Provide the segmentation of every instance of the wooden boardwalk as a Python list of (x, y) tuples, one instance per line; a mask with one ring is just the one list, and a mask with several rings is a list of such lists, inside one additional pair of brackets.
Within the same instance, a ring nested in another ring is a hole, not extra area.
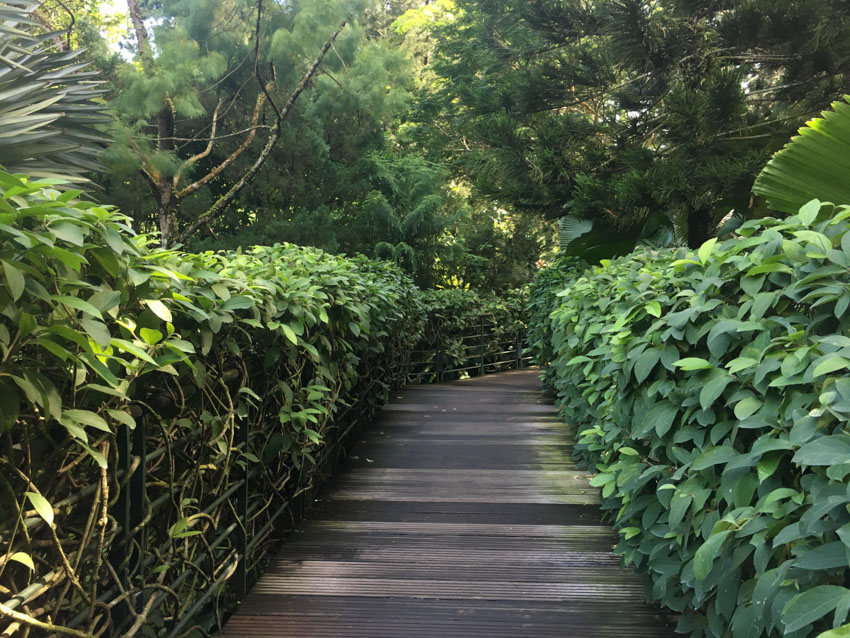
[(442, 638), (467, 637), (660, 638), (674, 635), (660, 611), (645, 604), (642, 578), (619, 568), (619, 559), (610, 552), (618, 536), (600, 520), (598, 490), (589, 486), (587, 473), (576, 469), (571, 457), (571, 441), (555, 411), (541, 395), (536, 371), (526, 370), (437, 385), (409, 387), (389, 405), (359, 443), (314, 511), (293, 535), (223, 630), (227, 638), (297, 637)]

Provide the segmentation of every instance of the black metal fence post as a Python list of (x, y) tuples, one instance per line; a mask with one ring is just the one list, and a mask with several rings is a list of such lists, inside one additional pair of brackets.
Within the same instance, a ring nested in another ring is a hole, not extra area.
[[(145, 540), (146, 534), (144, 529), (134, 532), (144, 521), (146, 514), (146, 418), (142, 415), (135, 419), (136, 423), (134, 430), (122, 426), (117, 432), (118, 464), (120, 480), (125, 482), (116, 504), (115, 517), (120, 526), (119, 536), (110, 554), (110, 561), (116, 568), (121, 587), (128, 590), (133, 588), (132, 578), (134, 571), (139, 570), (145, 557), (146, 547)], [(142, 611), (143, 602), (141, 594), (129, 596), (112, 610), (112, 625), (117, 628)]]
[(522, 368), (523, 345), (522, 330), (517, 330), (516, 339), (516, 369)]
[(480, 334), (479, 335), (480, 346), (479, 361), (479, 375), (483, 377), (485, 370), (485, 344), (484, 321), (484, 317), (485, 316), (481, 315), (479, 323)]
[(437, 349), (436, 362), (437, 382), (441, 383), (444, 379), (444, 354), (442, 336), (442, 327), (441, 325), (437, 337)]
[[(237, 492), (237, 504), (236, 511), (240, 520), (237, 526), (236, 547), (239, 557), (235, 575), (235, 581), (236, 595), (239, 600), (243, 600), (247, 596), (248, 586), (248, 512), (250, 468), (248, 459), (245, 457), (244, 468), (241, 474), (242, 485)], [(238, 441), (242, 446), (243, 454), (249, 452), (250, 419), (246, 417), (238, 426)]]

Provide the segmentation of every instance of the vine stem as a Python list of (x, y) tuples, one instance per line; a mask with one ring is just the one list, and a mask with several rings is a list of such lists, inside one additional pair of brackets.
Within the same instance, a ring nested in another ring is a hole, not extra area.
[(0, 613), (17, 621), (32, 627), (73, 636), (80, 638), (97, 638), (92, 634), (38, 620), (28, 615), (15, 611), (0, 602)]

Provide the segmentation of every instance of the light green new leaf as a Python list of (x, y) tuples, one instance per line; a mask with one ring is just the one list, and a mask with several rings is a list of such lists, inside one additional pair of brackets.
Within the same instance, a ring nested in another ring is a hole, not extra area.
[(281, 324), (281, 329), (283, 330), (284, 334), (289, 341), (297, 345), (298, 341), (297, 337), (294, 331), (286, 324)]
[(158, 317), (164, 321), (169, 322), (173, 322), (173, 317), (169, 308), (160, 300), (144, 300), (143, 303)]
[(698, 250), (698, 256), (701, 264), (705, 265), (710, 257), (716, 243), (719, 240), (715, 237), (703, 243)]
[(14, 552), (9, 558), (9, 560), (15, 561), (20, 563), (28, 567), (31, 571), (35, 571), (35, 566), (32, 559), (30, 555), (24, 552)]
[(696, 357), (688, 357), (675, 361), (673, 365), (687, 371), (710, 369), (714, 367), (708, 360)]
[(33, 506), (37, 513), (48, 525), (52, 527), (54, 519), (54, 512), (52, 507), (48, 501), (40, 494), (33, 492), (26, 492), (27, 497)]

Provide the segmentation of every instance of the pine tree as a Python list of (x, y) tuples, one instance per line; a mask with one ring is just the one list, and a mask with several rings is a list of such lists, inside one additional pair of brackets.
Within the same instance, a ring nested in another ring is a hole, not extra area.
[(435, 101), (441, 105), (437, 120), (451, 156), (483, 193), (515, 208), (554, 218), (566, 215), (591, 220), (615, 252), (628, 249), (637, 238), (666, 225), (674, 228), (681, 240), (694, 247), (715, 234), (717, 220), (734, 210), (744, 214), (751, 206), (750, 188), (757, 171), (797, 125), (840, 95), (850, 67), (849, 10), (846, 3), (809, 0), (718, 0), (710, 2), (691, 0), (533, 0), (457, 0), (458, 18), (442, 32), (437, 67), (445, 81)]
[[(135, 48), (135, 62), (116, 65), (114, 77), (116, 96), (112, 103), (118, 115), (114, 145), (107, 156), (117, 171), (138, 170), (154, 197), (158, 224), (163, 246), (186, 242), (197, 230), (220, 217), (263, 167), (283, 134), (284, 125), (302, 93), (312, 86), (329, 51), (333, 50), (351, 16), (362, 8), (361, 2), (307, 0), (294, 7), (257, 1), (231, 0), (216, 3), (209, 0), (165, 1), (148, 11), (138, 0), (127, 0)], [(203, 204), (189, 215), (182, 212), (188, 200)]]

